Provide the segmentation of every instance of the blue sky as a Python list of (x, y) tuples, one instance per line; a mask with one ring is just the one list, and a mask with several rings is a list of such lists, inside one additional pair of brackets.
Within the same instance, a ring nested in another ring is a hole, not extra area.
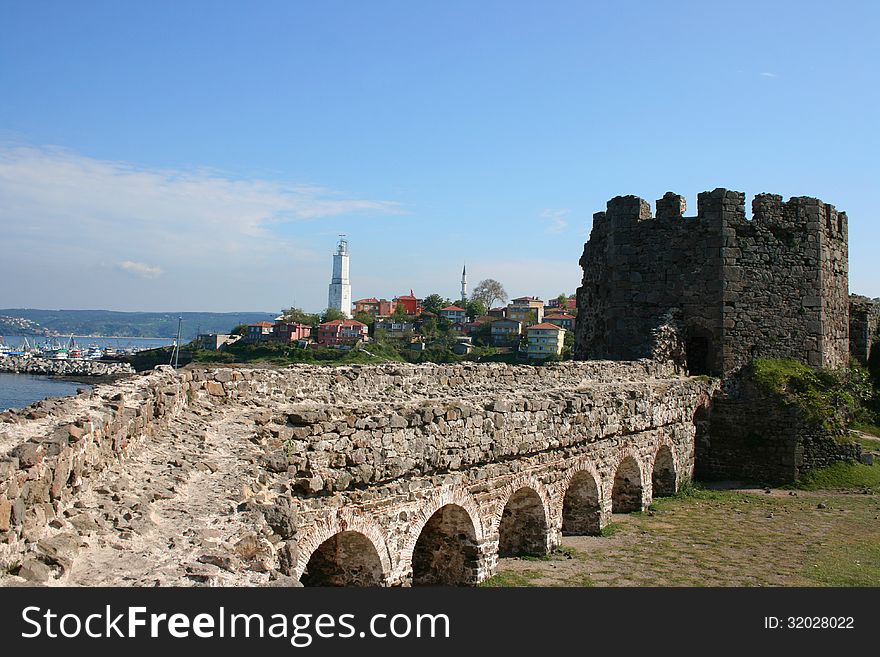
[(636, 194), (653, 202), (668, 190), (684, 194), (693, 212), (698, 192), (721, 186), (746, 192), (817, 196), (849, 213), (851, 290), (880, 297), (879, 225), (876, 219), (880, 91), (880, 2), (467, 2), (463, 1), (61, 2), (0, 0), (0, 239), (2, 243), (0, 306), (166, 310), (269, 310), (296, 304), (312, 311), (325, 307), (335, 235), (350, 236), (353, 297), (457, 293), (462, 262), (467, 262), (471, 286), (485, 276), (499, 279), (511, 296), (572, 293), (580, 281), (578, 262), (594, 213), (617, 194)]

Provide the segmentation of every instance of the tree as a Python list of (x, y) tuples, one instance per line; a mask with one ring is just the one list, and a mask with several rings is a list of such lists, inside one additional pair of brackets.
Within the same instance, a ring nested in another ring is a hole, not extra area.
[(409, 318), (403, 305), (401, 304), (397, 304), (394, 311), (392, 315), (392, 321), (396, 323), (402, 323), (407, 322)]
[(575, 341), (574, 331), (569, 330), (564, 334), (563, 358), (568, 359), (572, 358), (572, 353)]
[(374, 316), (364, 311), (362, 311), (355, 314), (354, 319), (368, 326), (372, 327), (375, 322)]
[(473, 299), (465, 303), (466, 315), (472, 319), (478, 316), (485, 315), (487, 312), (487, 307), (480, 299)]
[(307, 313), (300, 308), (293, 307), (282, 310), (282, 321), (289, 323), (295, 323), (306, 324), (314, 327), (319, 321), (319, 317), (317, 314)]
[(432, 294), (424, 299), (422, 306), (424, 311), (436, 314), (438, 314), (441, 308), (451, 305), (450, 299), (445, 299), (437, 294)]
[(471, 299), (481, 301), (487, 309), (491, 309), (496, 301), (506, 302), (508, 298), (507, 294), (501, 283), (493, 279), (484, 279), (478, 283), (472, 292)]
[(320, 322), (324, 323), (337, 320), (341, 320), (346, 319), (345, 315), (337, 309), (333, 308), (326, 308), (321, 315)]
[(557, 301), (560, 308), (565, 309), (567, 308), (568, 295), (565, 293), (560, 293), (557, 297)]
[(436, 335), (438, 331), (438, 327), (436, 318), (429, 318), (423, 322), (419, 330), (422, 335), (426, 337), (432, 337)]
[(248, 325), (246, 324), (239, 324), (230, 331), (230, 335), (236, 335), (243, 336), (247, 333)]

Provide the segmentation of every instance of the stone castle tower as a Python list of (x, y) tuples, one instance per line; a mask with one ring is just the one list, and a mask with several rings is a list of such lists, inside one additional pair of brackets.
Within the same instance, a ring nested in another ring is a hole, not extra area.
[(730, 375), (755, 357), (795, 358), (813, 366), (838, 367), (849, 362), (849, 325), (847, 216), (816, 198), (796, 197), (784, 203), (779, 195), (761, 194), (753, 199), (751, 221), (745, 218), (745, 194), (720, 188), (698, 195), (697, 217), (684, 217), (685, 198), (670, 192), (657, 202), (655, 218), (648, 203), (636, 196), (618, 196), (608, 201), (606, 211), (595, 214), (592, 231), (580, 262), (584, 272), (582, 285), (577, 292), (578, 318), (575, 349), (576, 358), (636, 359), (653, 355), (658, 327), (671, 321), (678, 326), (691, 374)]
[(351, 317), (351, 288), (349, 280), (349, 263), (348, 242), (344, 236), (340, 236), (336, 252), (333, 256), (333, 266), (331, 282), (329, 286), (328, 307), (338, 310), (346, 317)]

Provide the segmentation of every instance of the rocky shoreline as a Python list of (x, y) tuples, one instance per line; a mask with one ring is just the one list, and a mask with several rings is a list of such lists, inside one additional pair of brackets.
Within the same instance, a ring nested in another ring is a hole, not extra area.
[(35, 358), (6, 357), (0, 357), (0, 372), (66, 377), (73, 377), (78, 380), (83, 377), (91, 378), (100, 377), (114, 377), (134, 374), (136, 372), (128, 362), (108, 362), (89, 360), (54, 360)]

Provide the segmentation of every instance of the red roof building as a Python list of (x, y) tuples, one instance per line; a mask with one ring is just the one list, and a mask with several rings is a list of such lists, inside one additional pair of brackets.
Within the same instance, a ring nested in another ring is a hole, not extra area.
[(413, 294), (411, 289), (409, 295), (404, 295), (397, 297), (394, 301), (399, 305), (403, 306), (405, 312), (409, 315), (418, 315), (421, 309), (418, 299)]
[(375, 316), (379, 313), (380, 300), (376, 298), (367, 298), (354, 301), (354, 313), (356, 314), (362, 312)]
[(354, 344), (367, 340), (368, 330), (368, 326), (356, 320), (348, 319), (343, 320), (335, 320), (323, 323), (318, 326), (315, 338), (316, 343), (323, 346), (334, 346), (342, 344)]
[(567, 330), (574, 330), (576, 318), (573, 316), (566, 313), (553, 313), (555, 314), (546, 315), (544, 319), (546, 323), (554, 324)]
[(466, 320), (466, 310), (453, 304), (439, 310), (439, 315), (449, 321), (452, 326), (458, 330), (461, 330)]
[(577, 308), (576, 296), (572, 295), (561, 302), (558, 298), (551, 299), (546, 303), (547, 308), (564, 311), (569, 310), (573, 310)]
[(272, 341), (291, 342), (311, 337), (312, 327), (306, 324), (296, 323), (276, 322), (273, 328)]
[(269, 340), (272, 333), (273, 324), (270, 322), (258, 322), (247, 326), (247, 331), (243, 338), (243, 342), (256, 342)]

